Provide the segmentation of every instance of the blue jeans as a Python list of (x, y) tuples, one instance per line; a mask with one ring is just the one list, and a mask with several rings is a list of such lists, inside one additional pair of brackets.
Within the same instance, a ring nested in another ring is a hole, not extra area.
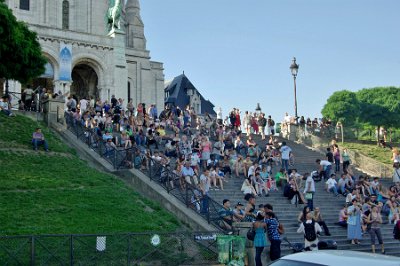
[(289, 175), (291, 173), (288, 173), (289, 167), (289, 160), (283, 159), (281, 159), (282, 166), (283, 170), (284, 168)]
[(307, 205), (310, 210), (313, 211), (313, 202), (314, 192), (309, 192), (307, 193), (311, 193), (312, 196), (311, 199), (307, 199)]
[(48, 149), (48, 145), (46, 140), (42, 140), (34, 139), (32, 140), (32, 144), (35, 150), (39, 149), (38, 148), (38, 146), (43, 145), (45, 150), (47, 151)]
[(256, 248), (255, 262), (256, 266), (262, 266), (261, 257), (261, 255), (264, 249), (264, 247), (256, 247), (255, 250)]
[(334, 186), (328, 190), (333, 193), (334, 193), (335, 197), (336, 196), (339, 194), (338, 191), (337, 187), (335, 186)]
[(208, 197), (208, 193), (207, 193), (205, 194), (204, 194), (201, 200), (202, 205), (201, 208), (201, 213), (204, 214), (208, 213), (209, 206)]
[(324, 171), (324, 179), (327, 180), (328, 180), (331, 172), (332, 167), (330, 164), (328, 167), (327, 165)]

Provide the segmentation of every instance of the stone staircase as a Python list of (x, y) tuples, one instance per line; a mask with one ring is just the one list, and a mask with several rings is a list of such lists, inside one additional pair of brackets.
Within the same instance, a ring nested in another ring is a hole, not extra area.
[[(314, 199), (314, 206), (319, 206), (323, 217), (330, 231), (331, 236), (326, 236), (322, 233), (321, 239), (326, 240), (330, 239), (336, 241), (338, 245), (338, 249), (370, 252), (371, 249), (369, 233), (364, 235), (360, 245), (351, 245), (347, 238), (347, 229), (334, 224), (338, 221), (339, 211), (345, 202), (345, 198), (342, 196), (336, 197), (331, 193), (324, 191), (324, 182), (316, 182), (316, 191)], [(292, 242), (304, 242), (303, 235), (296, 232), (299, 225), (297, 221), (298, 214), (300, 213), (305, 205), (292, 205), (283, 194), (282, 190), (271, 192), (269, 197), (256, 197), (256, 207), (260, 204), (270, 203), (274, 207), (274, 211), (285, 227), (285, 236)], [(315, 170), (317, 166), (315, 159), (324, 157), (320, 153), (316, 152), (294, 142), (285, 140), (292, 149), (295, 156), (295, 167), (301, 174)], [(228, 179), (228, 183), (224, 184), (224, 190), (214, 190), (210, 191), (210, 197), (222, 204), (223, 199), (230, 199), (232, 207), (239, 201), (244, 204), (243, 194), (240, 190), (244, 177), (237, 178), (233, 177)], [(392, 235), (393, 225), (383, 224), (381, 228), (385, 246), (386, 254), (400, 256), (400, 241), (393, 239)], [(288, 245), (282, 242), (282, 256), (291, 253)], [(390, 179), (381, 181), (386, 185), (390, 184)], [(256, 141), (263, 146), (261, 139), (256, 136)], [(273, 173), (280, 169), (274, 168)], [(376, 250), (380, 250), (378, 245)], [(358, 172), (355, 174), (362, 174)]]

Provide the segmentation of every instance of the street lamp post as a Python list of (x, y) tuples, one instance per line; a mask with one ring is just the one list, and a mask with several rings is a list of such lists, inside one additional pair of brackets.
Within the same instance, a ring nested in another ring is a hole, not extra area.
[(300, 65), (296, 64), (296, 58), (294, 57), (293, 56), (292, 63), (290, 66), (290, 68), (294, 81), (294, 98), (295, 116), (296, 124), (298, 124), (298, 120), (297, 105), (297, 96), (296, 83), (296, 79), (298, 72), (299, 66)]

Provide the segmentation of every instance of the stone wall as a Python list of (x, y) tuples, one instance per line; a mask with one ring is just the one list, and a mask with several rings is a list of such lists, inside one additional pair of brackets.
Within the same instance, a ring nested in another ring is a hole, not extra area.
[[(352, 150), (348, 149), (351, 160), (353, 165), (358, 168), (362, 171), (372, 176), (375, 176), (383, 178), (391, 178), (393, 171), (393, 169), (391, 165), (384, 164), (376, 160), (364, 155), (356, 150)], [(297, 142), (303, 145), (318, 151), (325, 155), (326, 149), (329, 145), (330, 141), (329, 139), (325, 139), (317, 136), (311, 135), (297, 134), (297, 139), (296, 137)]]

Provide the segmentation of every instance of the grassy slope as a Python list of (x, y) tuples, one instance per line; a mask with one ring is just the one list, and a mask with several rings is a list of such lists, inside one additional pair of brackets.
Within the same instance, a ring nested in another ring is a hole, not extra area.
[(0, 114), (0, 235), (41, 234), (90, 233), (132, 232), (143, 231), (171, 231), (176, 229), (179, 224), (176, 218), (171, 214), (162, 209), (159, 205), (144, 198), (125, 186), (122, 182), (113, 176), (88, 167), (86, 163), (78, 158), (73, 150), (64, 145), (58, 138), (43, 125), (40, 125), (49, 143), (50, 153), (32, 151), (30, 143), (31, 135), (38, 123), (21, 116), (10, 118)]
[(391, 164), (391, 160), (392, 154), (391, 150), (389, 148), (385, 148), (385, 149), (374, 144), (364, 144), (348, 142), (345, 142), (342, 146), (346, 147), (351, 150), (356, 150), (363, 154), (380, 162), (387, 164)]

